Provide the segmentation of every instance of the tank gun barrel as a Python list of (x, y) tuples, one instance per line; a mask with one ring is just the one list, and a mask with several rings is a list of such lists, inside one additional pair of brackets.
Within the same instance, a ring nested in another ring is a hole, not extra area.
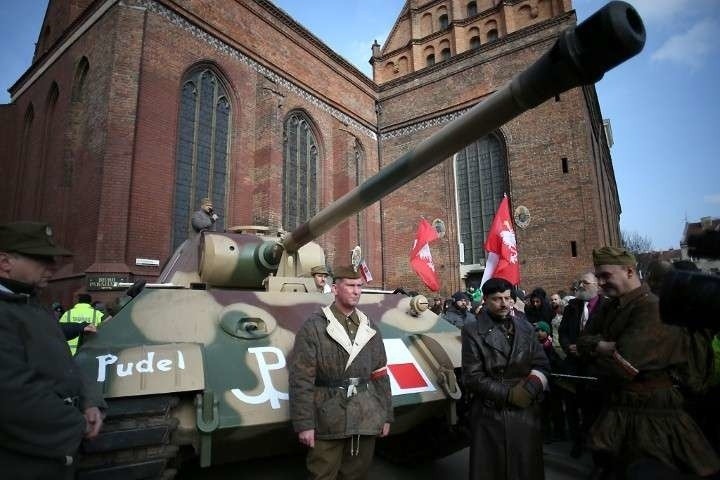
[(626, 2), (612, 1), (577, 26), (564, 30), (552, 48), (527, 69), (514, 76), (509, 83), (409, 151), (372, 177), (325, 208), (285, 237), (283, 247), (288, 253), (292, 253), (353, 215), (414, 179), (474, 141), (490, 133), (522, 113), (569, 89), (599, 81), (607, 71), (640, 52), (645, 44), (645, 30), (642, 20), (634, 8)]

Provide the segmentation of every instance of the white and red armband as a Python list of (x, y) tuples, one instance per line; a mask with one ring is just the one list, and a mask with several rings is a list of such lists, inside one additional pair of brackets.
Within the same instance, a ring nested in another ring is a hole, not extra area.
[(388, 375), (387, 366), (382, 367), (375, 370), (371, 373), (370, 378), (372, 380), (376, 380), (383, 377)]

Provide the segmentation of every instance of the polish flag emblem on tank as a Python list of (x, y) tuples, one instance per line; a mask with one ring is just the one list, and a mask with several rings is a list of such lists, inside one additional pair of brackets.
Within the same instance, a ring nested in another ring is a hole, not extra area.
[(415, 359), (405, 344), (401, 339), (383, 339), (387, 357), (387, 365), (391, 388), (392, 395), (398, 395), (431, 391), (436, 390), (425, 373)]

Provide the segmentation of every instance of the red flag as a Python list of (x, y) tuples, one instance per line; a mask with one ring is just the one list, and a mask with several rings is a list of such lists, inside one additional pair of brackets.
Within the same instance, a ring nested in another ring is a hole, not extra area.
[(436, 273), (429, 247), (429, 243), (438, 238), (437, 231), (423, 218), (418, 226), (415, 240), (410, 253), (410, 263), (412, 268), (415, 272), (423, 281), (426, 286), (432, 291), (439, 291), (440, 283)]
[(499, 206), (493, 221), (485, 243), (485, 249), (488, 253), (485, 272), (483, 276), (482, 283), (491, 278), (502, 278), (508, 280), (511, 284), (516, 285), (520, 283), (520, 275), (515, 233), (514, 232), (510, 215), (509, 204), (508, 198), (504, 197)]

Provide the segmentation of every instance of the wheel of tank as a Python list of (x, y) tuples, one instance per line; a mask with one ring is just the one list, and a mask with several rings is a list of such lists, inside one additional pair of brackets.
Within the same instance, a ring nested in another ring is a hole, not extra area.
[(80, 480), (111, 480), (172, 479), (176, 473), (174, 462), (179, 453), (179, 447), (171, 444), (171, 434), (177, 428), (178, 420), (172, 417), (172, 409), (178, 405), (180, 399), (174, 395), (112, 399), (108, 400), (108, 407), (102, 430), (96, 439), (83, 441), (80, 454), (76, 478)]

